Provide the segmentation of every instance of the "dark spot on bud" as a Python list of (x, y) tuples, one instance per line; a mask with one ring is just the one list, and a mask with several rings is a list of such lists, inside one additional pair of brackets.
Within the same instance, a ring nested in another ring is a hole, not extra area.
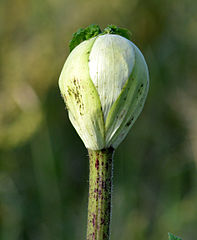
[(131, 124), (134, 119), (134, 117), (132, 117), (127, 123), (126, 125), (127, 127), (131, 125)]

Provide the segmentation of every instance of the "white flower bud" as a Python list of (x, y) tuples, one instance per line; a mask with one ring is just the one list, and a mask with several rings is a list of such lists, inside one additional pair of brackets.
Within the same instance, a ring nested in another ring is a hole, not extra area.
[(110, 34), (104, 34), (85, 41), (78, 45), (71, 53), (66, 61), (59, 79), (59, 87), (68, 109), (69, 117), (73, 125), (88, 149), (97, 150), (110, 147), (116, 148), (120, 144), (139, 115), (143, 107), (147, 95), (149, 83), (148, 69), (143, 56), (140, 51), (132, 42), (125, 38), (118, 35)]

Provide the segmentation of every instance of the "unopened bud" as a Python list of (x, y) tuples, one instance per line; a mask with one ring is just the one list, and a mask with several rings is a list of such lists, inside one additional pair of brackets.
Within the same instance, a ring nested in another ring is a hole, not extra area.
[(70, 120), (81, 138), (88, 149), (97, 150), (111, 147), (115, 148), (121, 143), (136, 120), (143, 108), (148, 91), (149, 81), (148, 69), (144, 57), (138, 48), (129, 40), (119, 35), (113, 34), (103, 34), (84, 41), (74, 48), (68, 57), (62, 70), (59, 80), (59, 84), (60, 90), (66, 104), (68, 111)]

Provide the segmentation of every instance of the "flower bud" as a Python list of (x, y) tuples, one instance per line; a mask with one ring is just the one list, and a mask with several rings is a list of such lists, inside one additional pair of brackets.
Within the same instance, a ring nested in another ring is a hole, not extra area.
[(104, 34), (84, 41), (74, 48), (68, 57), (62, 70), (59, 80), (59, 84), (60, 90), (66, 104), (68, 111), (70, 120), (87, 148), (93, 150), (98, 150), (111, 147), (115, 148), (120, 144), (139, 115), (142, 110), (148, 92), (149, 82), (148, 69), (143, 56), (139, 49), (129, 40), (121, 36), (113, 34)]

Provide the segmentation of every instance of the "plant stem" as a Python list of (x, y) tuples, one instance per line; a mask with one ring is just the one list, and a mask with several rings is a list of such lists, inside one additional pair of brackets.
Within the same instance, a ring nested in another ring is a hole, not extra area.
[(110, 231), (109, 230), (110, 226), (111, 210), (111, 204), (112, 184), (113, 156), (114, 148), (107, 148), (109, 149), (104, 149), (96, 151), (92, 150), (88, 150), (89, 154), (90, 171), (89, 176), (89, 191), (88, 212), (87, 235), (87, 240), (109, 240)]

